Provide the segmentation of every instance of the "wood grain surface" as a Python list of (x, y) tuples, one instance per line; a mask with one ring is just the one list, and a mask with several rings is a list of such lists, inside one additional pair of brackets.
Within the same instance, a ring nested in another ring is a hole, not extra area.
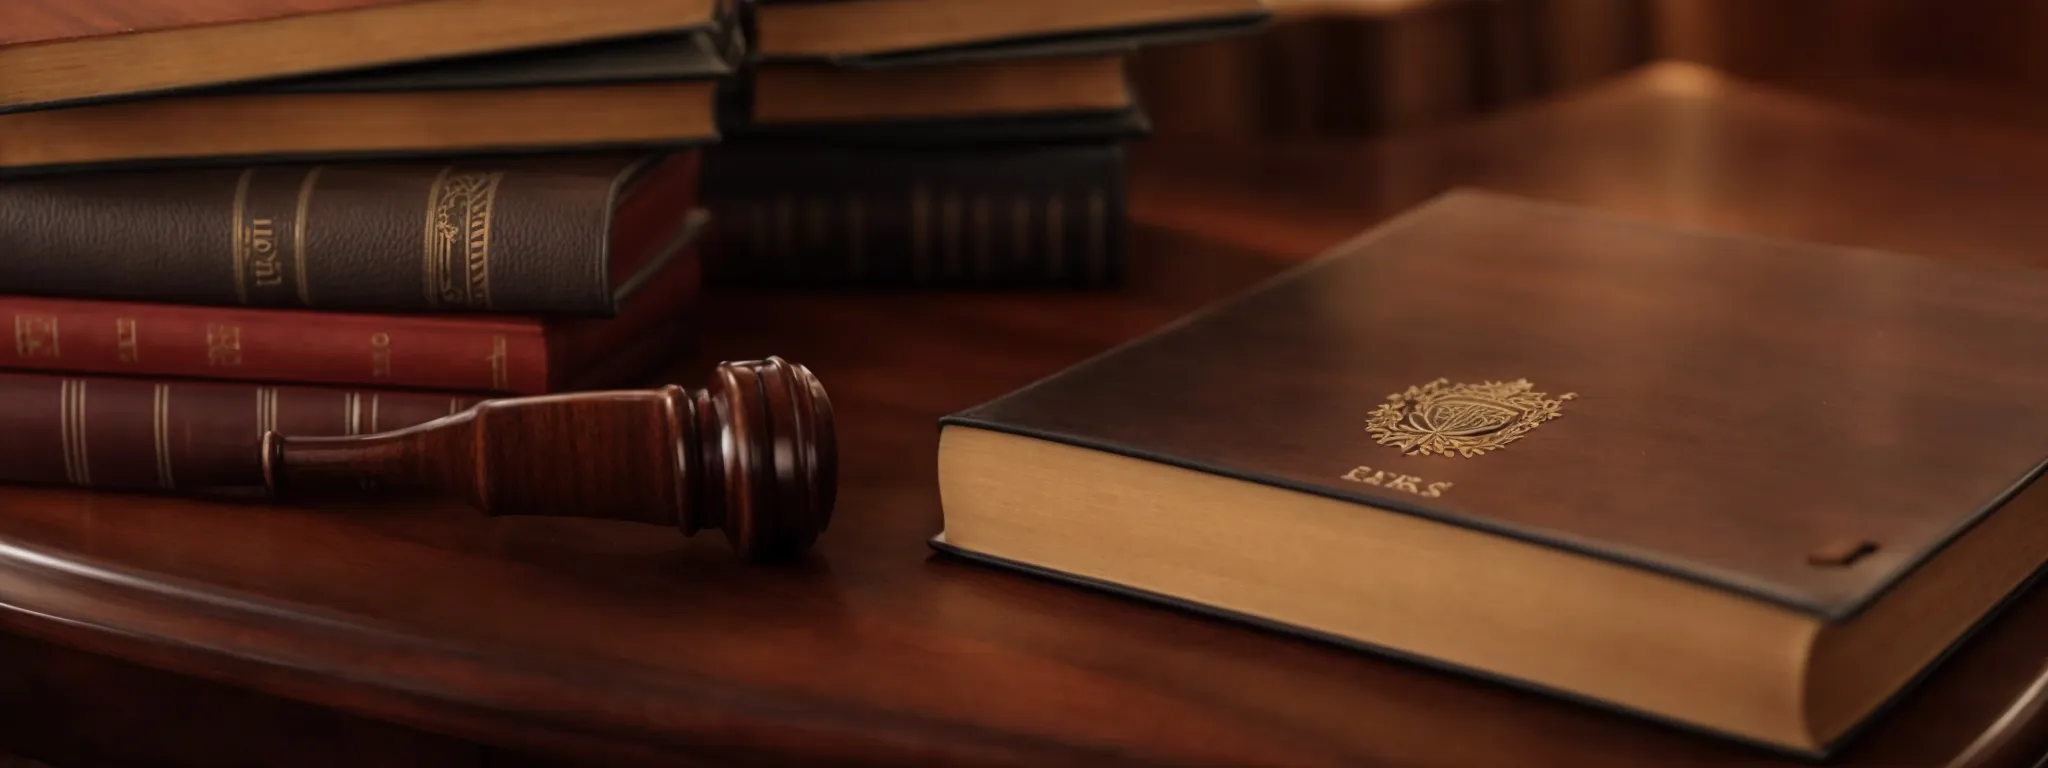
[[(1822, 104), (1688, 70), (1658, 70), (1439, 136), (1320, 146), (1145, 146), (1137, 160), (1132, 286), (1114, 293), (1029, 295), (732, 295), (712, 299), (704, 342), (669, 377), (694, 382), (716, 361), (778, 354), (810, 365), (832, 393), (841, 445), (841, 482), (832, 527), (806, 559), (773, 568), (741, 564), (716, 541), (628, 523), (522, 518), (487, 520), (444, 502), (269, 509), (19, 487), (0, 491), (0, 627), (120, 669), (148, 668), (340, 711), (368, 730), (372, 719), (563, 763), (738, 763), (1724, 766), (1800, 765), (1797, 761), (1534, 694), (960, 563), (929, 552), (923, 540), (941, 527), (934, 483), (935, 418), (1028, 383), (1242, 287), (1448, 186), (1471, 184), (1685, 223), (1994, 262), (2047, 265), (2048, 141), (2016, 130)], [(2032, 593), (1835, 761), (1839, 765), (1938, 765), (1962, 753), (2043, 669), (2048, 594)], [(3, 730), (0, 747), (83, 762), (120, 753), (117, 741), (51, 743), (54, 729)], [(487, 760), (424, 737), (383, 734), (393, 754), (457, 765)], [(187, 726), (181, 738), (227, 753), (247, 735), (227, 717)], [(164, 708), (215, 706), (204, 697), (137, 689)], [(25, 675), (40, 656), (0, 652), (4, 674)], [(136, 742), (179, 725), (127, 719)], [(39, 700), (0, 686), (10, 708)]]
[(0, 4), (0, 46), (153, 31), (185, 27), (223, 24), (421, 1), (417, 0), (11, 0)]

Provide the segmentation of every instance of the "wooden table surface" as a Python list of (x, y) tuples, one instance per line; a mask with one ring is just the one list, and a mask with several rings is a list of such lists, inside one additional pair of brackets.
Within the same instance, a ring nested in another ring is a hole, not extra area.
[[(1221, 297), (1446, 188), (1468, 184), (1691, 225), (1985, 261), (2048, 264), (2048, 137), (1921, 109), (1895, 115), (1736, 83), (1698, 70), (1663, 66), (1557, 101), (1438, 134), (1327, 146), (1142, 146), (1134, 160), (1134, 276), (1128, 290), (1088, 295), (756, 295), (713, 298), (702, 348), (674, 368), (676, 380), (695, 383), (715, 360), (778, 354), (809, 364), (826, 382), (840, 413), (842, 484), (832, 528), (804, 561), (772, 568), (738, 564), (720, 539), (648, 526), (539, 519), (484, 520), (443, 503), (285, 509), (16, 488), (0, 498), (0, 749), (65, 764), (445, 765), (621, 762), (975, 764), (1151, 764), (1695, 766), (1800, 764), (1778, 756), (1518, 690), (961, 563), (929, 552), (924, 541), (941, 527), (934, 482), (935, 418), (1014, 388)], [(2048, 593), (2026, 598), (1836, 761), (1843, 765), (1940, 765), (1961, 751), (2048, 661)]]

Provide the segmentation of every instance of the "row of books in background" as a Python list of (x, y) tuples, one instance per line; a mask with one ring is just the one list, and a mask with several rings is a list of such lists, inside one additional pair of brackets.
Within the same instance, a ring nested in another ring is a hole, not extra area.
[(241, 448), (264, 430), (343, 436), (397, 428), (458, 411), (482, 398), (628, 385), (655, 371), (692, 338), (691, 308), (705, 288), (1071, 288), (1115, 285), (1123, 272), (1123, 145), (1147, 127), (1124, 67), (1139, 47), (1239, 31), (1265, 20), (1263, 0), (821, 0), (735, 4), (726, 0), (148, 0), (113, 3), (34, 0), (0, 6), (0, 309), (11, 320), (15, 343), (0, 363), (0, 423), (12, 438), (49, 444), (47, 465), (0, 468), (0, 480), (147, 487), (219, 486), (233, 478), (192, 477), (190, 456)]

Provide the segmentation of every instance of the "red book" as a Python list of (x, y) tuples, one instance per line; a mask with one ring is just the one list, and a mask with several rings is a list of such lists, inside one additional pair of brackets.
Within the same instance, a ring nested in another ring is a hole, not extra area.
[(578, 388), (586, 381), (611, 377), (616, 356), (644, 357), (644, 346), (666, 336), (671, 343), (684, 312), (694, 301), (702, 278), (694, 240), (705, 217), (691, 215), (660, 256), (670, 262), (653, 271), (614, 318), (552, 318), (498, 315), (393, 315), (0, 296), (0, 316), (10, 324), (13, 343), (0, 350), (0, 367), (30, 370), (429, 389), (502, 394), (539, 394)]

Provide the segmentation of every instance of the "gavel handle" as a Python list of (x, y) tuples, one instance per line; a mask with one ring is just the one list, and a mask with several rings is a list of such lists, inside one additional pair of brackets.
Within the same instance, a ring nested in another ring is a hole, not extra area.
[(2048, 667), (2044, 667), (2034, 680), (1978, 738), (1947, 764), (1946, 768), (2004, 768), (2008, 766), (2033, 766), (2038, 764), (2048, 752)]
[[(269, 493), (345, 490), (372, 487), (434, 488), (447, 486), (446, 467), (422, 455), (425, 442), (447, 442), (464, 434), (440, 428), (471, 420), (475, 415), (470, 411), (421, 425), (379, 434), (347, 437), (285, 437), (273, 431), (264, 433), (260, 448), (263, 480)], [(451, 456), (460, 457), (462, 452), (452, 452)]]

